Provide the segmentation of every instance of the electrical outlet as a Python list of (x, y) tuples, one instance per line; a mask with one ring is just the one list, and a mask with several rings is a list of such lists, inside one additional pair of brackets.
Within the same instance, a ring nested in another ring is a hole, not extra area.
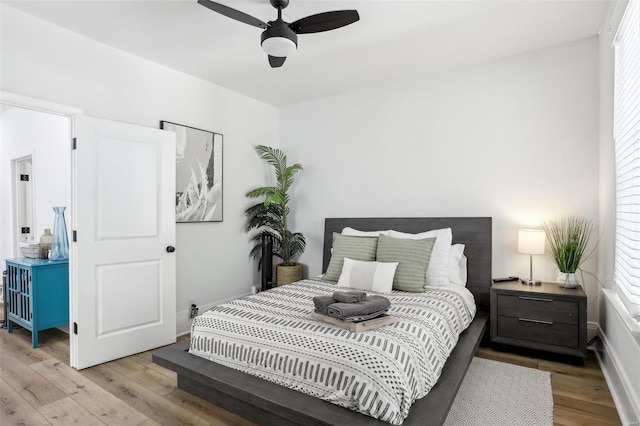
[(189, 298), (189, 304), (190, 318), (195, 318), (198, 314), (198, 308), (195, 302), (194, 298)]
[(190, 310), (190, 318), (195, 318), (198, 314), (198, 307), (194, 304), (192, 304)]

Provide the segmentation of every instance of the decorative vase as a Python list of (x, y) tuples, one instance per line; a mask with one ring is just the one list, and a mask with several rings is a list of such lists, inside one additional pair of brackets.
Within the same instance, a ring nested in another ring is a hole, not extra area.
[(277, 286), (280, 286), (292, 283), (298, 281), (302, 279), (302, 264), (298, 263), (298, 264), (290, 266), (286, 266), (279, 264), (276, 268), (276, 278)]
[(579, 286), (579, 281), (578, 283), (577, 275), (574, 273), (566, 273), (560, 272), (557, 277), (557, 281), (561, 287), (566, 288), (575, 288)]
[(41, 258), (48, 258), (48, 254), (51, 249), (52, 243), (52, 239), (53, 237), (50, 228), (45, 228), (44, 233), (40, 238), (40, 242)]
[(53, 232), (51, 247), (51, 260), (64, 260), (69, 258), (69, 246), (66, 225), (64, 214), (66, 207), (53, 207), (55, 214)]

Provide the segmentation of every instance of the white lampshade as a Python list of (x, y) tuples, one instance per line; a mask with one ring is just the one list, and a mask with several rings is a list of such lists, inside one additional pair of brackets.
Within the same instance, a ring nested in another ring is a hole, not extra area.
[(518, 252), (522, 253), (531, 254), (545, 254), (545, 233), (543, 230), (529, 229), (520, 229), (518, 235)]
[(296, 52), (297, 45), (291, 40), (287, 38), (283, 37), (270, 37), (265, 39), (262, 43), (262, 48), (268, 55), (276, 57), (287, 57)]

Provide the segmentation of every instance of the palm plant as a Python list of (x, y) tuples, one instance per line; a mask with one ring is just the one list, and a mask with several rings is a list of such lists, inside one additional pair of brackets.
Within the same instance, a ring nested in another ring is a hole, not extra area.
[(262, 159), (273, 166), (276, 179), (276, 186), (268, 186), (256, 188), (250, 191), (246, 195), (251, 198), (265, 197), (263, 201), (246, 209), (245, 213), (248, 219), (246, 231), (259, 230), (256, 234), (252, 236), (251, 240), (256, 243), (249, 254), (254, 258), (261, 257), (261, 241), (263, 236), (268, 236), (272, 239), (273, 247), (273, 254), (283, 260), (282, 266), (292, 266), (296, 264), (295, 260), (304, 252), (306, 245), (305, 237), (300, 233), (292, 233), (287, 227), (287, 217), (290, 212), (288, 205), (290, 199), (288, 192), (294, 182), (294, 175), (304, 168), (299, 164), (287, 165), (286, 155), (280, 149), (259, 145), (254, 149)]
[(583, 262), (589, 240), (593, 230), (593, 224), (591, 220), (585, 217), (573, 216), (552, 220), (546, 221), (543, 226), (547, 237), (547, 249), (548, 253), (554, 260), (561, 273), (575, 273)]

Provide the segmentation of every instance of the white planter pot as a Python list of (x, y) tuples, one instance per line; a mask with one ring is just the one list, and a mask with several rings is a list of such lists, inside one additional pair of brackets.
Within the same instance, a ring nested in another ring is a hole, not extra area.
[(576, 273), (566, 273), (560, 272), (557, 277), (557, 281), (561, 287), (568, 288), (575, 288), (579, 286), (579, 282)]

